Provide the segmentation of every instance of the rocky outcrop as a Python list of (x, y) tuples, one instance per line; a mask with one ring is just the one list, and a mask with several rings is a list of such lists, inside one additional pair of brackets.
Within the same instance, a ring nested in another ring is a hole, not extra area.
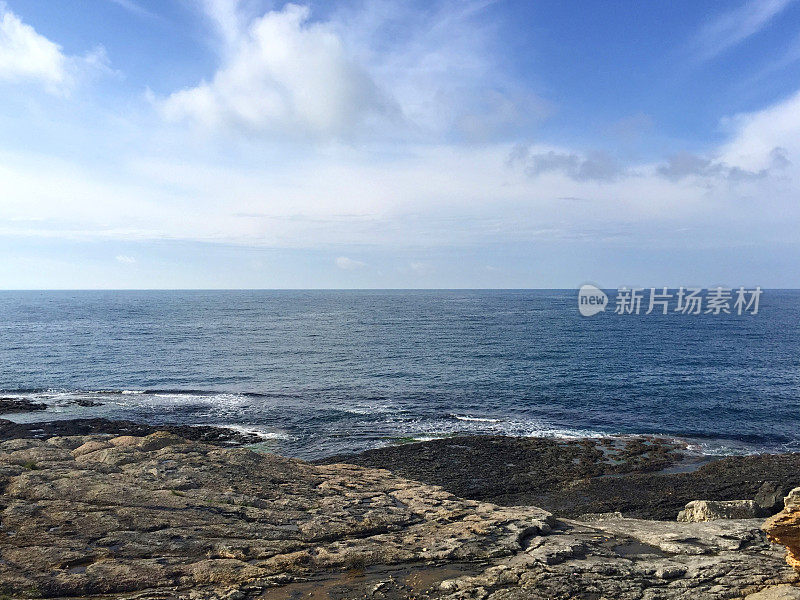
[(687, 503), (684, 510), (678, 512), (677, 521), (682, 522), (701, 522), (722, 519), (750, 519), (767, 516), (766, 511), (753, 500), (711, 501), (698, 500)]
[(22, 398), (4, 397), (0, 397), (0, 414), (13, 413), (19, 413), (41, 411), (46, 410), (47, 405)]
[(800, 571), (800, 487), (791, 490), (784, 500), (785, 508), (780, 512), (767, 520), (763, 527), (770, 540), (786, 547), (786, 559), (789, 565)]
[(620, 515), (594, 515), (589, 522), (559, 520), (538, 507), (502, 507), (485, 502), (464, 500), (436, 487), (395, 476), (387, 471), (344, 464), (317, 465), (246, 450), (205, 445), (163, 432), (144, 436), (77, 436), (14, 440), (0, 443), (0, 592), (15, 598), (101, 595), (105, 598), (282, 599), (295, 597), (390, 600), (424, 598), (501, 600), (528, 599), (717, 599), (737, 597), (796, 580), (797, 575), (784, 563), (781, 550), (767, 542), (757, 520), (732, 520), (697, 523), (656, 522), (624, 518)]

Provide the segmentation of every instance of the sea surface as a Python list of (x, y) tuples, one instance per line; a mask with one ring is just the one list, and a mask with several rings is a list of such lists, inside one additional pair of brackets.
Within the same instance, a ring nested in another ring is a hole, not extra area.
[(29, 398), (49, 404), (48, 411), (2, 416), (18, 421), (90, 417), (122, 418), (160, 424), (211, 424), (259, 433), (266, 448), (288, 455), (310, 458), (418, 439), (476, 433), (569, 437), (614, 434), (657, 434), (688, 439), (695, 449), (708, 454), (800, 450), (800, 291), (765, 290), (758, 315), (616, 315), (609, 311), (587, 318), (577, 312), (577, 290), (431, 291), (100, 291), (0, 292), (0, 396)]

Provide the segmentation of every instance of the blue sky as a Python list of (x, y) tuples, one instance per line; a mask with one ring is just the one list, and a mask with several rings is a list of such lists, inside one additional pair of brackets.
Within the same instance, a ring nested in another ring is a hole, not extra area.
[(575, 287), (589, 280), (608, 287), (666, 285), (800, 287), (800, 0), (631, 2), (482, 1), (281, 3), (258, 0), (88, 0), (78, 3), (0, 0), (0, 257), (0, 288)]

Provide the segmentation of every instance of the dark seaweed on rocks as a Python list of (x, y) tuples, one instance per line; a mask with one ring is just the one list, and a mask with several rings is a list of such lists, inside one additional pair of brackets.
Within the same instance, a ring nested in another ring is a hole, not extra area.
[(800, 485), (800, 454), (767, 455), (728, 457), (712, 461), (689, 472), (671, 473), (658, 472), (680, 463), (683, 451), (674, 441), (655, 438), (613, 438), (572, 441), (494, 436), (469, 436), (394, 446), (324, 459), (324, 463), (346, 462), (370, 467), (385, 468), (405, 477), (440, 486), (455, 495), (509, 506), (534, 504), (561, 516), (574, 517), (588, 513), (621, 512), (627, 516), (672, 521), (687, 502), (698, 499), (715, 500), (753, 499), (767, 481), (787, 489)]

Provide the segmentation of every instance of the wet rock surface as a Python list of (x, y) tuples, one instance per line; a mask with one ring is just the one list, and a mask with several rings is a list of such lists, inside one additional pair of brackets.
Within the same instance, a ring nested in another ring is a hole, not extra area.
[(0, 397), (0, 414), (19, 413), (41, 411), (46, 410), (47, 406), (46, 404), (34, 402), (28, 399), (8, 397)]
[(441, 486), (458, 496), (506, 505), (538, 505), (560, 516), (577, 517), (583, 514), (620, 511), (627, 516), (650, 519), (674, 520), (687, 503), (700, 499), (713, 501), (752, 500), (762, 491), (761, 501), (768, 504), (770, 493), (764, 486), (768, 481), (774, 489), (791, 489), (800, 484), (800, 454), (761, 455), (728, 457), (696, 463), (673, 441), (656, 438), (635, 438), (565, 441), (549, 439), (494, 436), (468, 436), (387, 447), (352, 455), (334, 457), (321, 462), (345, 461), (365, 466), (388, 469), (398, 475)]
[(316, 465), (239, 448), (225, 448), (186, 440), (166, 431), (145, 436), (75, 436), (11, 440), (0, 443), (0, 591), (11, 597), (181, 598), (186, 599), (305, 598), (374, 599), (427, 598), (467, 599), (734, 598), (795, 581), (797, 574), (784, 562), (782, 548), (768, 544), (758, 520), (729, 520), (700, 523), (656, 522), (599, 514), (584, 522), (556, 518), (535, 506), (502, 507), (487, 502), (464, 500), (438, 487), (405, 479), (388, 471), (347, 464)]

